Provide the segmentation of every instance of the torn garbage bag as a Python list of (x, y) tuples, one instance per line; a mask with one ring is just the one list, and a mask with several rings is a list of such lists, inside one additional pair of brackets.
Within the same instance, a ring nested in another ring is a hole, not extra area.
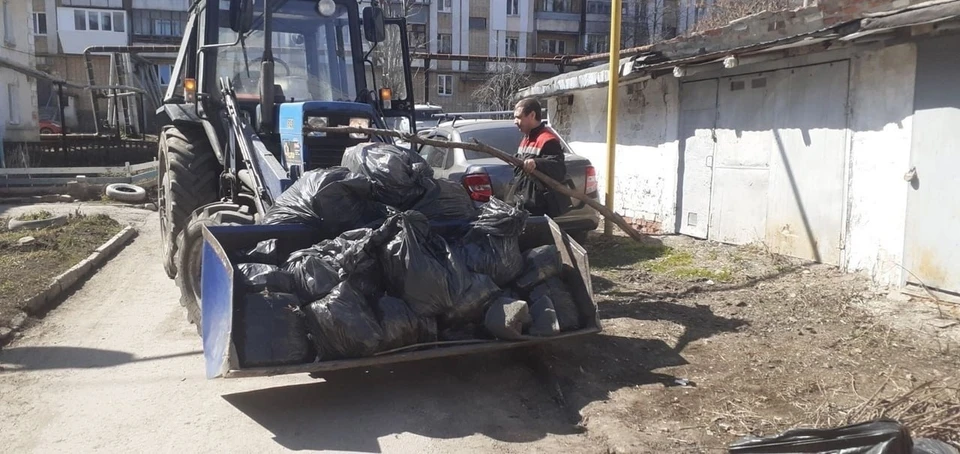
[(519, 236), (523, 231), (528, 216), (527, 212), (510, 206), (497, 198), (493, 198), (482, 206), (477, 220), (471, 223), (471, 227), (458, 246), (467, 266), (470, 271), (489, 275), (498, 286), (505, 286), (511, 282), (523, 271), (524, 259), (519, 246)]
[(436, 319), (431, 317), (421, 317), (414, 313), (404, 301), (394, 297), (384, 296), (377, 303), (377, 314), (383, 335), (379, 351), (386, 351), (420, 343), (436, 342), (438, 337)]
[(304, 317), (299, 308), (299, 300), (292, 294), (279, 293), (263, 294), (251, 293), (239, 298), (235, 314), (234, 327), (236, 331), (233, 337), (241, 367), (267, 367), (307, 363), (314, 360), (316, 353), (308, 338)]
[(317, 350), (319, 359), (323, 361), (370, 356), (377, 352), (383, 337), (383, 332), (365, 298), (348, 282), (339, 283), (324, 299), (313, 302), (305, 307), (307, 326), (312, 340)]
[(347, 149), (344, 154), (341, 162), (342, 166), (371, 180), (373, 185), (373, 199), (402, 211), (409, 209), (422, 197), (433, 177), (433, 170), (422, 157), (410, 150), (403, 149), (391, 144), (379, 143), (362, 143)]
[(240, 282), (246, 287), (247, 291), (254, 292), (260, 292), (266, 290), (271, 292), (292, 293), (296, 287), (295, 280), (293, 275), (273, 265), (254, 263), (242, 263), (237, 266), (240, 277)]
[(289, 188), (280, 195), (275, 202), (265, 213), (262, 224), (303, 224), (315, 228), (324, 238), (331, 238), (349, 230), (378, 225), (386, 216), (386, 210), (384, 206), (372, 200), (373, 184), (368, 178), (342, 167), (336, 167), (323, 170), (314, 170), (306, 172)]

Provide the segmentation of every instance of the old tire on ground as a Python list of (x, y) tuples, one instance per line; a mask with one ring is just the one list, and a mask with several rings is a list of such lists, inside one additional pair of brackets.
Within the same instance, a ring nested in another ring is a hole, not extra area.
[(147, 195), (144, 189), (136, 185), (120, 183), (109, 184), (105, 189), (106, 195), (112, 199), (123, 202), (136, 203), (146, 200)]
[(68, 220), (68, 215), (55, 215), (48, 218), (35, 220), (23, 220), (11, 219), (8, 223), (8, 230), (13, 231), (27, 229), (34, 230), (54, 226), (61, 226), (66, 224)]
[(177, 274), (175, 279), (181, 294), (180, 301), (187, 311), (187, 318), (190, 323), (196, 324), (197, 332), (201, 334), (201, 313), (200, 304), (201, 292), (200, 285), (202, 244), (203, 246), (202, 227), (218, 225), (248, 225), (255, 224), (254, 216), (249, 213), (249, 208), (234, 204), (218, 202), (197, 209), (193, 214), (188, 225), (179, 237), (178, 248)]
[(218, 181), (221, 170), (220, 164), (209, 143), (205, 132), (197, 128), (168, 126), (160, 134), (158, 152), (158, 209), (160, 220), (163, 261), (165, 271), (171, 279), (175, 278), (177, 271), (178, 236), (187, 224), (193, 211), (202, 206), (216, 201), (218, 197)]

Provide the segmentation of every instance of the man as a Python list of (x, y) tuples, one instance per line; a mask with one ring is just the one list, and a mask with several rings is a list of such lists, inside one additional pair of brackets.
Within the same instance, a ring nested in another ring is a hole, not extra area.
[(536, 99), (526, 98), (516, 104), (514, 114), (514, 123), (525, 136), (521, 141), (517, 155), (524, 163), (523, 168), (516, 170), (507, 199), (515, 203), (522, 200), (523, 207), (533, 215), (545, 215), (556, 218), (572, 209), (569, 197), (551, 190), (536, 178), (529, 174), (536, 169), (562, 184), (566, 178), (566, 171), (563, 148), (559, 139), (546, 125), (541, 116), (542, 106)]

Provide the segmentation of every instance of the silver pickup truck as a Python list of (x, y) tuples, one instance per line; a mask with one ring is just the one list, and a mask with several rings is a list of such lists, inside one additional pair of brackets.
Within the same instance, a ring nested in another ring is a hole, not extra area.
[[(498, 159), (483, 153), (457, 148), (451, 149), (423, 146), (419, 152), (431, 166), (436, 177), (444, 178), (464, 184), (471, 196), (478, 204), (487, 201), (491, 195), (503, 199), (514, 174), (512, 166)], [(420, 135), (426, 138), (468, 143), (476, 140), (511, 154), (515, 153), (523, 135), (511, 120), (480, 120), (459, 120), (442, 123)], [(561, 142), (564, 149), (567, 172), (565, 184), (572, 189), (596, 199), (598, 194), (595, 168), (587, 158), (574, 154), (568, 145), (561, 137)], [(582, 244), (588, 232), (596, 229), (599, 223), (599, 214), (593, 209), (578, 199), (570, 199), (574, 209), (553, 220), (577, 241)]]

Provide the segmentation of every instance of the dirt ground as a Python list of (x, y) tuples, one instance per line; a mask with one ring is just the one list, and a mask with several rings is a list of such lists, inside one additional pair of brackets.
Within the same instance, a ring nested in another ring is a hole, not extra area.
[[(105, 215), (87, 215), (78, 213), (70, 215), (66, 225), (35, 230), (8, 231), (7, 226), (8, 218), (0, 217), (0, 326), (7, 326), (11, 318), (22, 311), (24, 302), (43, 291), (52, 279), (70, 268), (91, 254), (98, 247), (121, 230), (121, 226), (113, 219)], [(49, 211), (37, 210), (20, 216), (46, 218), (52, 216)], [(30, 236), (36, 240), (28, 245), (18, 245), (18, 240)]]
[(604, 333), (584, 343), (573, 341), (545, 350), (567, 409), (578, 411), (588, 435), (614, 452), (717, 452), (744, 435), (770, 436), (793, 427), (829, 427), (868, 420), (883, 415), (907, 423), (913, 434), (960, 442), (960, 394), (957, 307), (892, 295), (871, 285), (864, 276), (841, 273), (830, 266), (807, 264), (765, 252), (762, 247), (735, 247), (679, 237), (658, 238), (643, 246), (621, 236), (609, 241), (594, 235), (587, 244)]

